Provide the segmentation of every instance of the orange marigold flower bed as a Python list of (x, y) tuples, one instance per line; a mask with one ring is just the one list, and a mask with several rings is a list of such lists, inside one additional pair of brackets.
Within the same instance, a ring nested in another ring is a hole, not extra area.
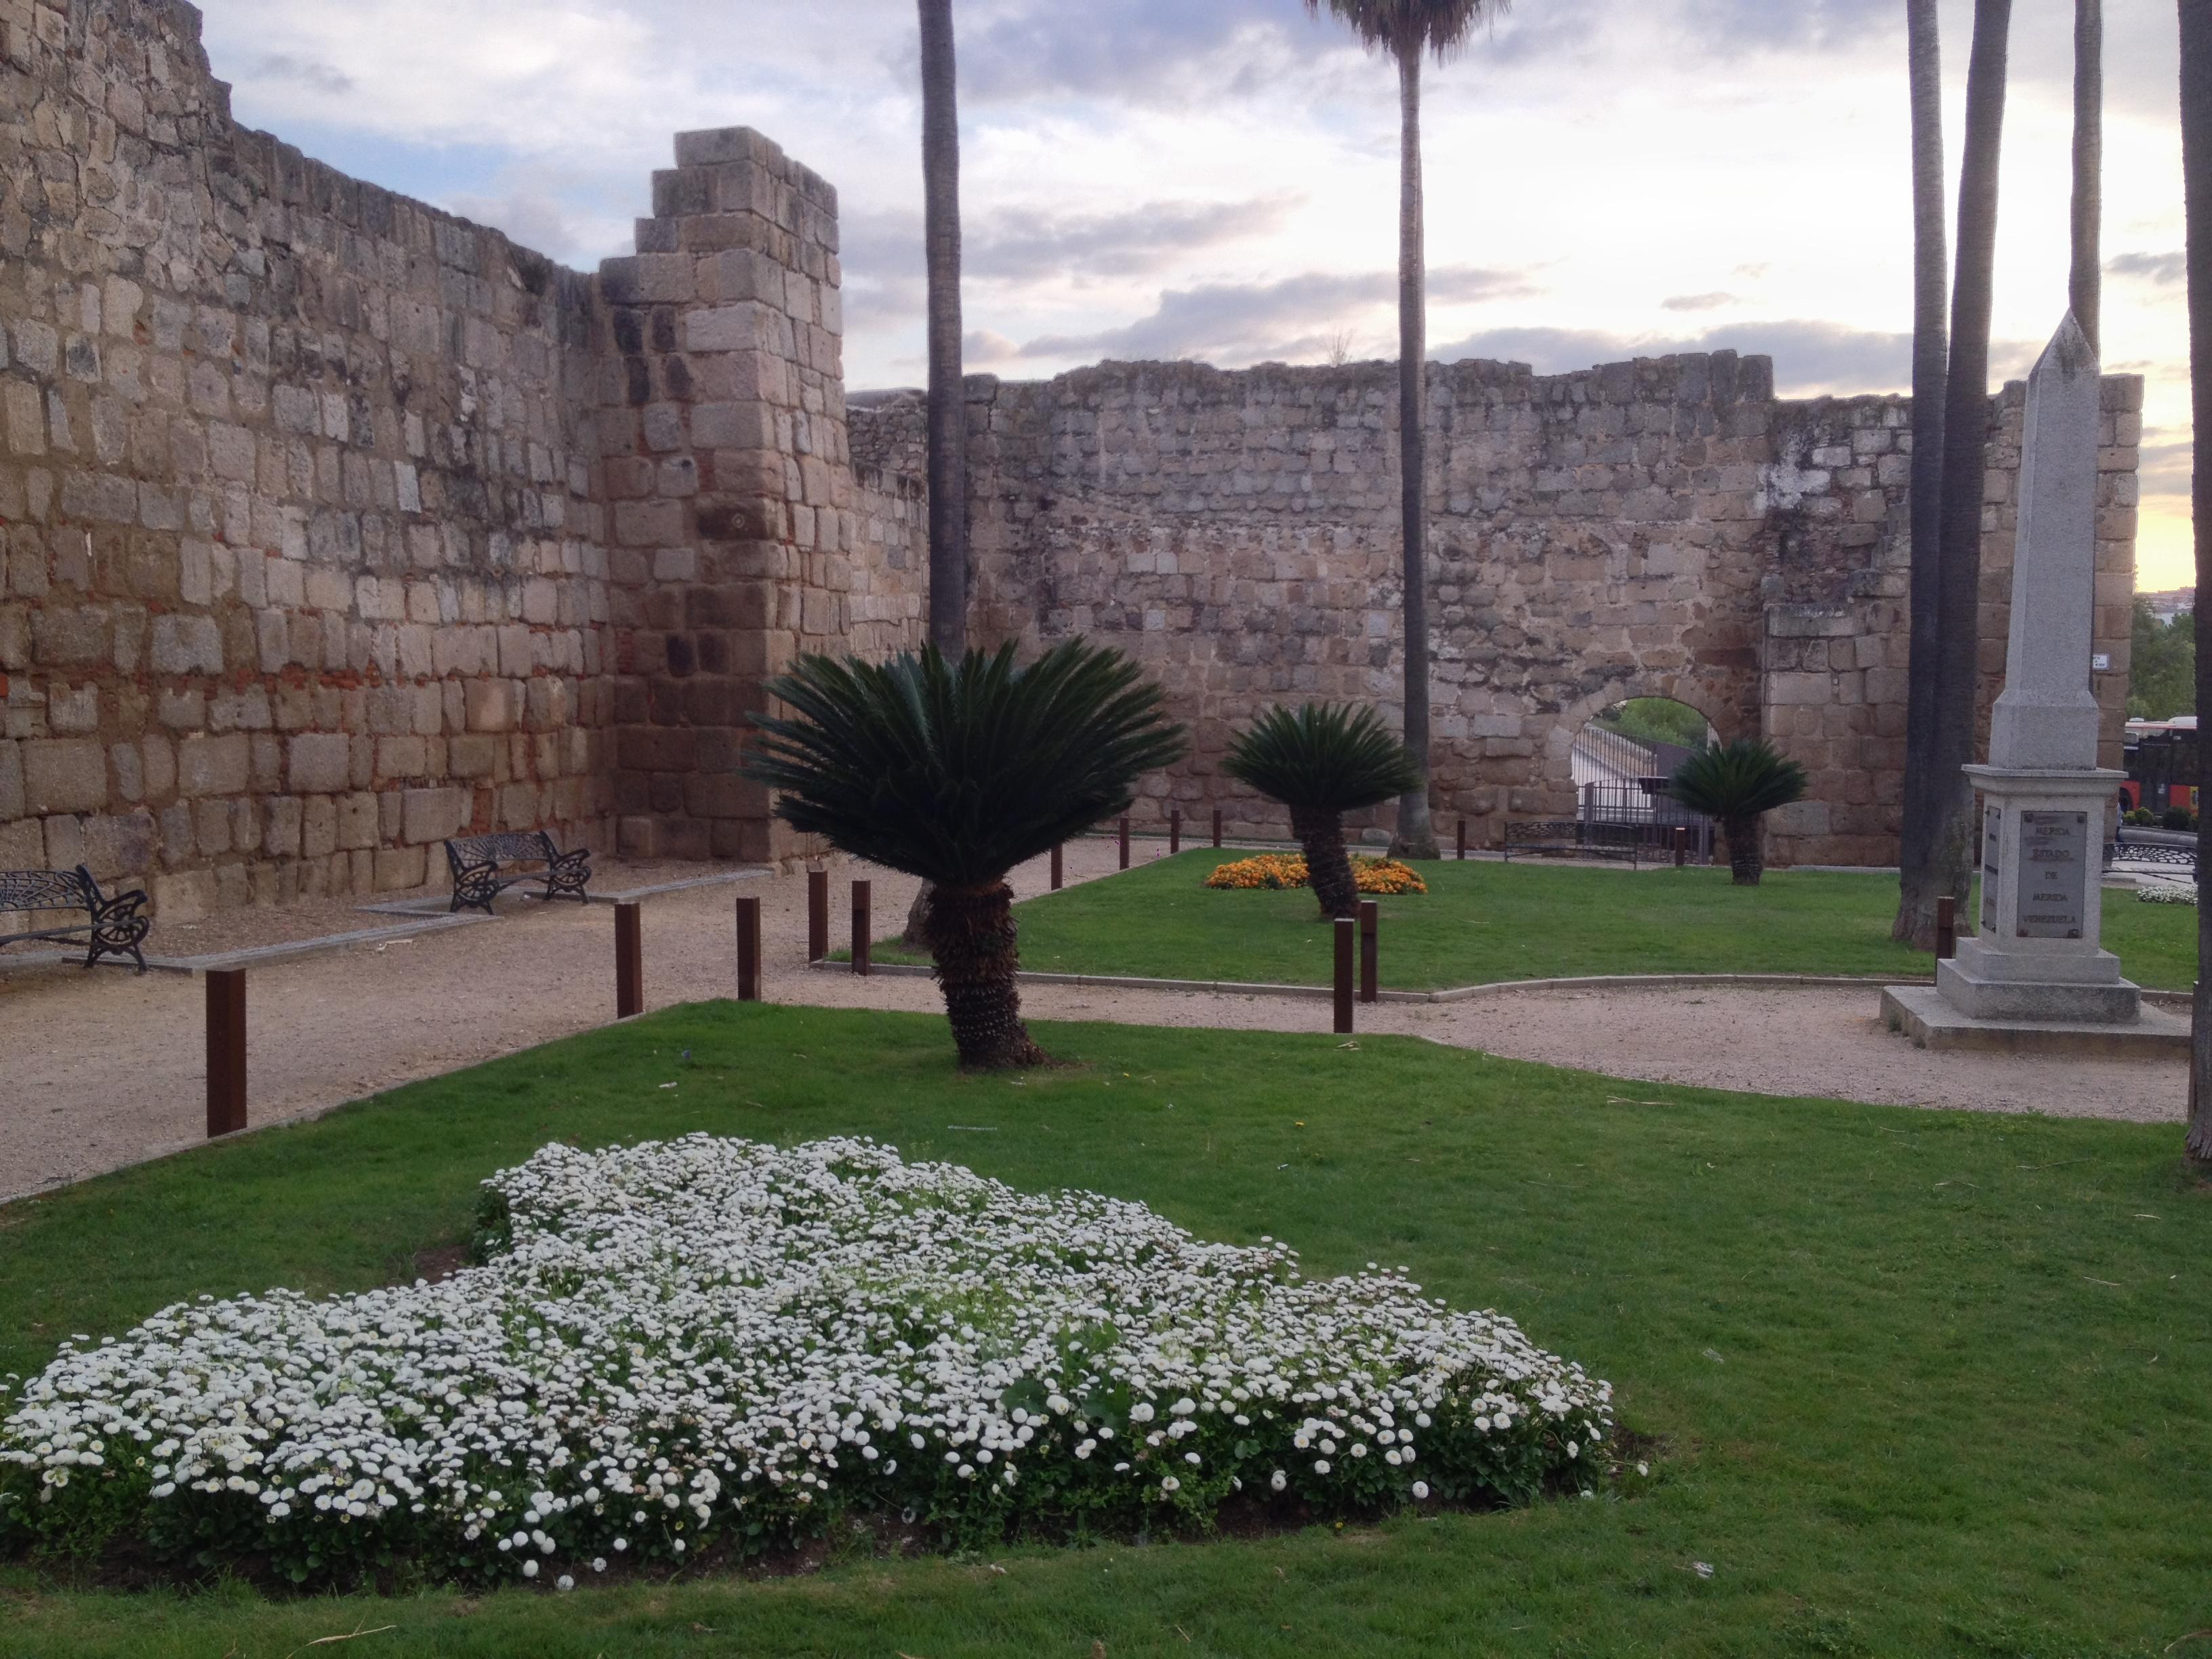
[[(1204, 882), (1208, 888), (1222, 890), (1282, 890), (1305, 887), (1309, 881), (1305, 860), (1299, 854), (1267, 854), (1220, 865)], [(1429, 890), (1423, 878), (1407, 865), (1394, 860), (1353, 855), (1351, 861), (1357, 886), (1360, 892), (1382, 896), (1425, 894)]]

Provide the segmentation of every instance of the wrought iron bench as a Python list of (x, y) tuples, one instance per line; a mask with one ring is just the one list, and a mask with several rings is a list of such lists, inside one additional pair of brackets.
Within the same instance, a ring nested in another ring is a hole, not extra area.
[(132, 959), (142, 974), (147, 970), (141, 945), (150, 929), (151, 919), (140, 913), (149, 899), (144, 890), (134, 890), (111, 896), (104, 895), (87, 867), (81, 866), (70, 872), (52, 870), (0, 871), (0, 917), (16, 915), (33, 917), (39, 912), (82, 910), (88, 918), (84, 922), (0, 934), (0, 946), (29, 940), (85, 940), (88, 945), (84, 964), (88, 969), (107, 955)]
[(1508, 821), (1505, 827), (1504, 857), (1508, 862), (1517, 854), (1523, 857), (1577, 857), (1625, 860), (1638, 865), (1644, 850), (1642, 826), (1634, 823), (1581, 821)]
[[(545, 884), (542, 896), (546, 902), (566, 896), (586, 902), (586, 888), (591, 875), (588, 848), (562, 852), (545, 831), (494, 834), (447, 840), (444, 844), (454, 884), (450, 911), (473, 907), (491, 915), (495, 897), (507, 887), (542, 878)], [(543, 865), (542, 870), (514, 866)]]

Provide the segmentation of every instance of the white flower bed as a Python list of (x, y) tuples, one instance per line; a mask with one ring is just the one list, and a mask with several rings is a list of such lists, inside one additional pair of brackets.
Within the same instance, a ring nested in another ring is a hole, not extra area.
[(675, 1560), (711, 1544), (751, 1554), (816, 1530), (836, 1512), (902, 1513), (948, 1540), (977, 1540), (1028, 1525), (1125, 1527), (1206, 1517), (1238, 1489), (1340, 1514), (1427, 1498), (1498, 1502), (1587, 1483), (1610, 1425), (1610, 1390), (1493, 1314), (1455, 1313), (1395, 1273), (1310, 1280), (1284, 1243), (1240, 1248), (1200, 1242), (1144, 1206), (1080, 1192), (1031, 1196), (947, 1164), (906, 1164), (887, 1146), (844, 1139), (790, 1148), (700, 1136), (591, 1154), (556, 1144), (487, 1182), (487, 1216), (510, 1248), (453, 1278), (319, 1301), (292, 1292), (173, 1305), (119, 1340), (64, 1348), (0, 1420), (0, 1534), (134, 1531), (158, 1551), (269, 1557), (294, 1578), (344, 1577), (393, 1553), (415, 1554), (433, 1573), (568, 1583), (621, 1561)]
[(2194, 884), (2185, 884), (2176, 882), (2146, 886), (2138, 890), (2137, 902), (2193, 906), (2198, 904), (2198, 891)]

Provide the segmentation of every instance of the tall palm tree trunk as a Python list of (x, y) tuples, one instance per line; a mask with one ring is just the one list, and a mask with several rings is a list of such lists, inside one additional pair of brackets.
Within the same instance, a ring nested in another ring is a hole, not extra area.
[(1342, 818), (1339, 812), (1324, 808), (1293, 807), (1291, 811), (1291, 829), (1304, 852), (1310, 884), (1324, 918), (1356, 917), (1358, 900), (1357, 884), (1343, 842)]
[[(2185, 203), (2188, 308), (2196, 458), (2192, 493), (2196, 580), (2199, 595), (2212, 594), (2212, 466), (2206, 464), (2204, 447), (2212, 429), (2212, 0), (2179, 0), (2181, 119)], [(2200, 1165), (2212, 1166), (2212, 979), (2200, 968), (2193, 1009), (2191, 1109), (2185, 1142), (2186, 1155)], [(2197, 708), (2212, 708), (2212, 607), (2201, 600), (2194, 611)], [(2212, 962), (2212, 869), (2198, 860), (2198, 950), (2200, 964)], [(2205, 784), (2204, 744), (2198, 744), (2199, 787)]]
[(1033, 1042), (1021, 1018), (1018, 983), (1018, 956), (1011, 888), (1001, 881), (978, 887), (933, 886), (928, 890), (927, 942), (962, 1065), (974, 1069), (1002, 1069), (1044, 1064), (1048, 1058)]
[(1401, 798), (1397, 827), (1390, 849), (1395, 857), (1431, 859), (1439, 856), (1430, 813), (1430, 677), (1425, 545), (1425, 262), (1420, 124), (1421, 40), (1413, 38), (1397, 49), (1401, 97), (1401, 186), (1400, 266), (1401, 523), (1404, 572), (1404, 739), (1419, 775), (1419, 783)]
[(1900, 858), (1900, 899), (1893, 936), (1923, 951), (1935, 949), (1937, 902), (1944, 895), (1936, 869), (1936, 844), (1943, 793), (1937, 786), (1933, 761), (1941, 641), (1939, 605), (1948, 286), (1938, 0), (1908, 0), (1907, 12), (1914, 220), (1915, 284), (1911, 420), (1910, 655)]
[(1980, 655), (1980, 554), (1986, 444), (1990, 423), (1988, 362), (1998, 189), (2011, 0), (1977, 0), (1969, 70), (1946, 393), (1940, 536), (1942, 565), (1938, 586), (1939, 656), (1930, 782), (1937, 795), (1931, 862), (1941, 894), (1968, 896), (1974, 867), (1973, 792), (1961, 769), (1974, 759)]
[(963, 368), (962, 243), (959, 187), (960, 149), (951, 0), (918, 0), (921, 33), (928, 337), (927, 463), (929, 493), (929, 641), (948, 657), (957, 659), (965, 648), (968, 550), (967, 428)]
[(2100, 264), (2103, 0), (2075, 0), (2073, 157), (2072, 161), (2070, 308), (2094, 353), (2101, 356), (2100, 318), (2101, 269)]

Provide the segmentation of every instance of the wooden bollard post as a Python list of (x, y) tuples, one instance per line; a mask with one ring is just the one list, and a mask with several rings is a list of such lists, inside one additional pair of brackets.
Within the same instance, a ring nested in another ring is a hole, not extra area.
[(738, 997), (740, 1001), (762, 1001), (762, 981), (763, 928), (761, 900), (757, 896), (742, 896), (735, 900), (738, 974)]
[(851, 887), (852, 970), (856, 975), (867, 976), (871, 970), (872, 921), (872, 881), (854, 880)]
[(1212, 846), (1216, 850), (1223, 847), (1223, 811), (1217, 807), (1212, 813)]
[(1936, 954), (1939, 959), (1951, 959), (1955, 957), (1956, 939), (1956, 902), (1954, 896), (1939, 896), (1937, 903)]
[(1689, 832), (1686, 825), (1676, 825), (1673, 831), (1673, 846), (1674, 866), (1679, 869), (1686, 867), (1687, 860), (1688, 841)]
[(830, 893), (829, 877), (826, 870), (809, 870), (808, 874), (808, 959), (810, 963), (823, 961), (828, 956), (830, 949)]
[(247, 1127), (247, 1063), (246, 971), (239, 969), (211, 970), (205, 974), (207, 1108), (207, 1133), (210, 1139), (240, 1131)]
[(1459, 861), (1465, 861), (1467, 855), (1467, 821), (1463, 816), (1457, 820), (1456, 835), (1456, 857)]
[(1346, 1036), (1353, 1032), (1354, 963), (1357, 921), (1352, 917), (1339, 917), (1334, 923), (1334, 1033)]
[(642, 984), (641, 907), (635, 903), (617, 903), (615, 908), (616, 976), (617, 1018), (625, 1019), (642, 1013), (644, 1006)]
[(1051, 848), (1049, 875), (1050, 890), (1057, 892), (1062, 890), (1064, 883), (1064, 867), (1063, 844), (1056, 844)]
[(1179, 809), (1171, 810), (1170, 819), (1170, 856), (1179, 855), (1182, 829), (1182, 814)]
[(1125, 815), (1119, 818), (1118, 826), (1119, 868), (1126, 872), (1131, 866), (1130, 817)]
[(1379, 988), (1379, 902), (1367, 899), (1358, 903), (1359, 955), (1359, 1001), (1371, 1003), (1377, 1000)]

